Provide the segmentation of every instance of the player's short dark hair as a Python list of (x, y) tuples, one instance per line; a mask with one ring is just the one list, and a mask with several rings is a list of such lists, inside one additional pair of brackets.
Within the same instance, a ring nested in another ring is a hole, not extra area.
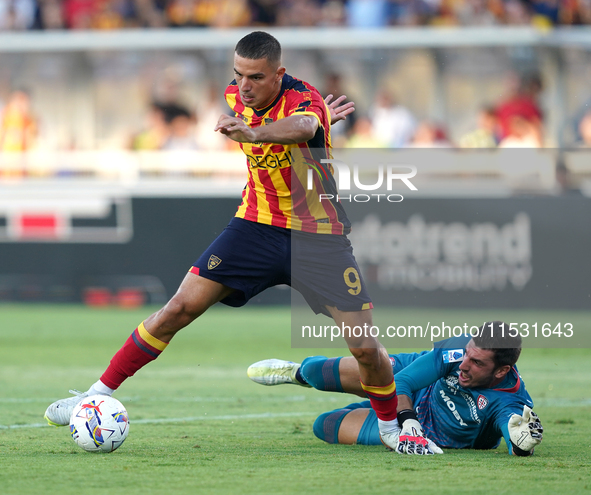
[(277, 39), (268, 33), (260, 31), (256, 31), (247, 35), (240, 40), (236, 46), (235, 51), (238, 56), (245, 58), (255, 60), (266, 59), (270, 65), (280, 65), (281, 59), (281, 46)]
[(506, 323), (499, 321), (494, 321), (490, 322), (486, 322), (480, 329), (479, 335), (472, 338), (473, 342), (478, 348), (492, 350), (494, 353), (493, 360), (495, 365), (495, 369), (507, 365), (511, 366), (515, 365), (521, 353), (522, 339), (518, 332), (512, 331)]

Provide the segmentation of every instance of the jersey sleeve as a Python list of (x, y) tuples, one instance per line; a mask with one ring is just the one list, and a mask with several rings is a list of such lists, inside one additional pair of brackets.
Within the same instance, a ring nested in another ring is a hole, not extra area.
[(427, 387), (439, 379), (448, 374), (447, 366), (445, 366), (441, 357), (441, 353), (435, 349), (418, 358), (405, 368), (395, 375), (397, 394), (411, 397), (413, 393)]
[(502, 434), (508, 449), (509, 454), (513, 456), (512, 448), (512, 444), (510, 438), (508, 427), (508, 418), (501, 426), (501, 428)]
[(238, 96), (239, 92), (237, 84), (234, 79), (227, 87), (224, 93), (224, 97), (229, 108), (229, 115), (235, 116), (239, 113), (237, 107), (240, 106), (237, 96)]
[[(395, 375), (396, 386), (398, 395), (406, 395), (410, 397), (412, 393), (427, 387), (441, 378), (456, 370), (461, 362), (461, 358), (466, 344), (470, 340), (462, 337), (455, 338), (455, 337), (435, 343), (433, 350), (419, 357), (408, 366)], [(450, 349), (454, 349), (461, 352), (458, 356), (457, 360), (450, 359)]]
[(299, 115), (308, 115), (313, 116), (317, 119), (320, 126), (324, 128), (327, 123), (330, 124), (330, 113), (324, 101), (318, 92), (308, 91), (306, 92), (301, 92), (291, 95), (287, 103), (286, 116)]

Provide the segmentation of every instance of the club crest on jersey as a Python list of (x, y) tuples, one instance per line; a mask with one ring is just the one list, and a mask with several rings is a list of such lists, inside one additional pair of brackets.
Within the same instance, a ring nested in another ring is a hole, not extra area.
[(443, 355), (443, 362), (445, 363), (449, 363), (458, 362), (463, 360), (464, 350), (465, 349), (456, 349), (454, 350), (449, 350), (444, 352)]
[(456, 394), (458, 386), (459, 380), (457, 376), (451, 375), (447, 375), (449, 376), (445, 377), (445, 381), (451, 392), (455, 393)]
[(483, 395), (479, 395), (477, 401), (477, 405), (479, 410), (483, 410), (488, 404), (489, 403), (488, 399), (484, 396)]
[(217, 267), (222, 261), (220, 258), (215, 255), (212, 254), (209, 259), (208, 262), (208, 270), (211, 270)]
[(268, 125), (273, 123), (273, 118), (264, 118), (264, 121), (265, 125)]

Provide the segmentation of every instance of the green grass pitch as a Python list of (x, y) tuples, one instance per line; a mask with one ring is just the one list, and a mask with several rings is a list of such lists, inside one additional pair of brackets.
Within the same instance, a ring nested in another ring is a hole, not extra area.
[[(102, 372), (111, 356), (150, 310), (89, 309), (78, 306), (1, 305), (0, 316), (0, 491), (3, 495), (48, 494), (190, 494), (203, 493), (288, 494), (409, 493), (460, 494), (483, 493), (502, 494), (591, 493), (591, 349), (525, 349), (518, 365), (544, 426), (544, 441), (532, 458), (509, 457), (504, 443), (495, 451), (446, 451), (445, 455), (421, 458), (396, 455), (380, 447), (326, 445), (312, 435), (312, 422), (318, 414), (356, 400), (351, 396), (324, 393), (293, 386), (263, 387), (248, 380), (245, 371), (251, 362), (270, 357), (298, 360), (313, 354), (340, 355), (347, 350), (290, 349), (290, 314), (288, 309), (250, 306), (242, 309), (215, 308), (179, 334), (159, 359), (125, 382), (116, 395), (128, 409), (131, 421), (130, 437), (118, 451), (107, 455), (85, 453), (72, 442), (67, 428), (43, 427), (43, 413), (50, 401), (67, 396), (68, 388), (86, 389)], [(410, 323), (430, 317), (458, 323), (498, 319), (509, 321), (570, 319), (576, 321), (576, 329), (587, 332), (591, 313), (511, 311), (420, 310), (400, 310), (398, 321)]]

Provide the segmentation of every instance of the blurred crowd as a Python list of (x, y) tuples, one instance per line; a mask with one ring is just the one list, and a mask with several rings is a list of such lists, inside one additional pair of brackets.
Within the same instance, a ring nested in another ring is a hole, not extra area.
[[(536, 73), (513, 79), (507, 95), (489, 106), (483, 108), (475, 115), (472, 129), (453, 139), (445, 124), (426, 119), (419, 119), (388, 90), (379, 90), (370, 108), (359, 108), (345, 120), (332, 127), (332, 140), (334, 148), (540, 148), (546, 145), (544, 133), (544, 115), (539, 99), (543, 88), (541, 79)], [(146, 113), (144, 127), (130, 139), (130, 150), (176, 150), (180, 149), (225, 150), (233, 143), (212, 131), (220, 115), (228, 111), (213, 85), (207, 99), (208, 107), (196, 111), (174, 99), (164, 102), (152, 101)], [(324, 87), (320, 88), (324, 96), (331, 94), (338, 96), (345, 94), (340, 74), (332, 73), (326, 77)], [(582, 117), (577, 134), (581, 141), (578, 145), (591, 146), (591, 133), (588, 128), (591, 123), (591, 112), (586, 119)]]
[[(369, 108), (359, 109), (332, 127), (332, 143), (335, 148), (428, 148), (472, 149), (544, 148), (550, 145), (545, 135), (545, 115), (539, 99), (544, 87), (539, 76), (534, 73), (513, 79), (513, 84), (506, 95), (490, 105), (483, 107), (473, 117), (472, 128), (459, 132), (457, 128), (452, 138), (445, 123), (419, 118), (409, 109), (397, 100), (393, 93), (385, 89), (380, 90)], [(228, 112), (217, 86), (212, 83), (202, 104), (198, 109), (185, 103), (176, 94), (165, 100), (154, 100), (146, 107), (143, 124), (128, 136), (125, 147), (134, 151), (166, 151), (185, 150), (218, 151), (237, 150), (237, 144), (212, 130), (220, 115)], [(29, 93), (23, 89), (15, 89), (0, 109), (0, 152), (22, 152), (36, 149), (39, 125)], [(568, 144), (569, 149), (591, 148), (591, 105), (586, 104), (573, 122), (575, 140)], [(340, 74), (328, 74), (322, 91), (325, 96), (331, 94), (338, 96), (343, 94)], [(576, 191), (568, 169), (560, 162), (556, 172), (562, 193)], [(10, 172), (0, 171), (0, 178), (10, 176)]]
[[(366, 113), (354, 112), (347, 121), (333, 125), (333, 146), (341, 147), (374, 148), (378, 147), (393, 148), (475, 148), (484, 149), (507, 148), (541, 148), (551, 146), (545, 134), (545, 115), (540, 101), (543, 85), (539, 75), (534, 73), (513, 78), (507, 93), (497, 101), (481, 108), (473, 118), (472, 128), (468, 131), (452, 137), (445, 123), (429, 119), (419, 119), (412, 112), (396, 99), (392, 93), (385, 90), (378, 92), (373, 104)], [(566, 145), (576, 148), (591, 147), (591, 112), (586, 104), (581, 114), (575, 117), (573, 123), (574, 139)]]
[(186, 27), (303, 26), (336, 26), (369, 27), (435, 25), (463, 26), (478, 25), (533, 25), (542, 26), (591, 24), (591, 0), (0, 0), (0, 30), (99, 29)]
[(5, 105), (1, 108), (0, 115), (0, 152), (21, 152), (34, 149), (37, 132), (37, 119), (33, 112), (31, 105), (31, 99), (29, 93), (23, 89), (15, 89), (10, 95)]
[(209, 87), (201, 106), (197, 109), (186, 103), (174, 92), (165, 99), (154, 99), (149, 105), (145, 113), (143, 126), (136, 132), (132, 134), (128, 142), (128, 149), (136, 151), (164, 151), (187, 150), (218, 151), (238, 149), (236, 143), (213, 131), (221, 114), (227, 113), (227, 107), (222, 101), (216, 85), (212, 83)]
[[(506, 95), (479, 110), (473, 117), (471, 128), (455, 128), (453, 137), (446, 124), (432, 119), (421, 119), (397, 99), (393, 92), (383, 89), (378, 91), (370, 108), (358, 108), (348, 118), (332, 126), (332, 143), (334, 148), (476, 148), (483, 149), (506, 148), (541, 148), (554, 145), (545, 136), (545, 114), (539, 99), (544, 86), (539, 75), (534, 73), (512, 78)], [(229, 112), (217, 85), (211, 83), (199, 108), (185, 102), (175, 93), (163, 100), (153, 99), (145, 109), (142, 126), (130, 134), (125, 146), (132, 150), (201, 150), (218, 151), (235, 149), (234, 143), (213, 130), (220, 115)], [(28, 92), (23, 89), (15, 89), (0, 108), (0, 151), (17, 152), (35, 149), (39, 123)], [(589, 101), (572, 121), (573, 138), (565, 145), (576, 148), (591, 148), (591, 111)], [(332, 93), (336, 97), (345, 94), (340, 74), (330, 73), (321, 89), (324, 96)]]

